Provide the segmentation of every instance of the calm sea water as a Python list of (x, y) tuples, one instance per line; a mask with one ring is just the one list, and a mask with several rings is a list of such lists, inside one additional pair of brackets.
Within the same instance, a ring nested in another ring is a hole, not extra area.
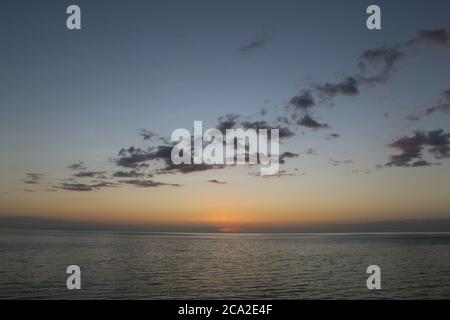
[[(0, 298), (5, 299), (101, 299), (105, 298), (120, 299), (361, 299), (386, 298), (405, 299), (450, 298), (450, 234), (290, 234), (286, 235), (260, 234), (175, 234), (7, 230), (0, 230)], [(381, 280), (382, 290), (370, 292), (366, 287), (366, 267), (373, 264), (380, 265), (382, 274)], [(73, 264), (79, 265), (82, 273), (82, 290), (67, 290), (66, 285), (66, 267)]]

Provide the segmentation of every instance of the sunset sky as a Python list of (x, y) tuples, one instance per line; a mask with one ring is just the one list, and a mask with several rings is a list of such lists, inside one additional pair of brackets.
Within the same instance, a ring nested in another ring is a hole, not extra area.
[[(369, 31), (366, 27), (366, 8), (372, 1), (64, 1), (8, 1), (2, 2), (0, 17), (0, 148), (0, 217), (33, 217), (101, 223), (195, 226), (208, 226), (218, 231), (247, 231), (315, 224), (361, 222), (384, 220), (450, 218), (450, 1), (376, 1), (382, 11), (382, 30)], [(176, 128), (192, 129), (194, 120), (202, 120), (205, 128), (251, 128), (262, 122), (283, 131), (280, 148), (285, 161), (278, 176), (258, 177), (259, 166), (245, 166), (203, 170), (171, 167), (164, 152), (171, 133)], [(66, 7), (74, 2), (82, 8), (82, 31), (69, 31), (66, 27)]]

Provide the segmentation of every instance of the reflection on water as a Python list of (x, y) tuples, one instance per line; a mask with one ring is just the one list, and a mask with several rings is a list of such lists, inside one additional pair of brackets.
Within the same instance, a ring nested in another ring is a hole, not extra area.
[[(450, 234), (290, 234), (286, 235), (262, 234), (202, 234), (124, 233), (11, 230), (0, 230), (0, 298), (93, 299), (111, 298), (116, 299), (298, 299), (437, 298), (450, 298)], [(380, 265), (382, 273), (382, 291), (369, 291), (366, 287), (366, 267), (372, 264)], [(66, 267), (73, 264), (80, 265), (82, 272), (82, 290), (69, 291), (66, 287)]]

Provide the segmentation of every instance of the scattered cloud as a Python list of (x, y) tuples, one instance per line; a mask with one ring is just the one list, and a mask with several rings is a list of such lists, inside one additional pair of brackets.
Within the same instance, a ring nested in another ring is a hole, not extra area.
[(343, 160), (341, 161), (332, 159), (331, 157), (328, 162), (329, 164), (333, 166), (346, 165), (353, 164), (353, 161), (351, 160)]
[(291, 152), (283, 152), (279, 157), (279, 162), (280, 164), (284, 164), (288, 158), (298, 158), (299, 156), (299, 154)]
[(139, 130), (139, 134), (143, 139), (145, 141), (151, 140), (158, 135), (149, 130), (145, 129), (141, 129)]
[(418, 41), (433, 45), (439, 46), (450, 49), (450, 33), (448, 29), (436, 29), (432, 30), (420, 30), (419, 33), (419, 37)]
[(87, 170), (87, 168), (84, 163), (85, 162), (80, 161), (79, 162), (69, 165), (68, 168), (72, 170)]
[(333, 133), (329, 134), (326, 138), (327, 140), (331, 140), (336, 139), (340, 137), (340, 135), (336, 133)]
[(269, 175), (263, 175), (259, 172), (252, 172), (248, 174), (251, 176), (260, 177), (265, 179), (269, 178), (273, 178), (290, 177), (298, 175), (294, 173), (290, 173), (285, 170), (280, 170), (277, 174)]
[(73, 175), (78, 178), (90, 177), (91, 178), (96, 177), (101, 178), (105, 178), (104, 174), (107, 173), (104, 171), (81, 171)]
[(140, 172), (133, 170), (129, 171), (118, 171), (113, 174), (113, 177), (122, 178), (136, 178), (145, 176), (145, 173)]
[(299, 110), (306, 110), (312, 108), (315, 104), (314, 98), (310, 91), (308, 90), (309, 91), (304, 91), (300, 94), (295, 96), (290, 100), (290, 104), (294, 107)]
[(259, 35), (252, 40), (248, 41), (242, 45), (241, 44), (240, 51), (242, 53), (246, 53), (258, 50), (263, 48), (266, 46), (267, 40), (265, 36), (263, 35)]
[[(395, 70), (399, 62), (408, 55), (400, 50), (398, 45), (392, 47), (382, 46), (384, 47), (364, 51), (360, 58), (358, 65), (360, 73), (357, 77), (360, 82), (371, 85), (374, 84), (383, 83), (387, 81)], [(376, 70), (375, 75), (370, 76), (366, 76), (367, 70), (369, 66)]]
[(306, 154), (311, 155), (318, 155), (317, 151), (316, 150), (312, 148), (309, 148), (306, 150)]
[(98, 189), (116, 186), (116, 184), (108, 182), (100, 182), (92, 184), (76, 183), (63, 183), (59, 186), (55, 186), (55, 188), (69, 191), (86, 192), (93, 191)]
[(415, 113), (411, 114), (406, 117), (409, 121), (417, 121), (424, 117), (426, 117), (436, 113), (443, 113), (448, 114), (450, 111), (450, 89), (442, 92), (440, 96), (436, 105), (423, 109)]
[(348, 96), (356, 96), (359, 92), (358, 85), (359, 85), (358, 81), (353, 77), (347, 77), (340, 82), (332, 83), (328, 83), (317, 85), (315, 87), (320, 97), (326, 100), (329, 100), (339, 95)]
[(322, 129), (326, 129), (330, 128), (328, 124), (324, 123), (320, 123), (315, 120), (309, 115), (307, 114), (301, 119), (299, 119), (297, 123), (302, 126), (315, 130)]
[(215, 179), (210, 180), (206, 181), (212, 183), (217, 184), (221, 184), (219, 185), (227, 184), (227, 183), (226, 181), (222, 181)]
[(223, 133), (221, 134), (225, 134), (226, 133), (226, 129), (231, 129), (235, 127), (235, 125), (239, 122), (237, 121), (240, 117), (240, 116), (236, 114), (227, 114), (218, 118), (218, 124), (217, 129)]
[(139, 148), (134, 147), (124, 148), (121, 149), (118, 154), (118, 158), (115, 161), (116, 165), (126, 168), (134, 168), (132, 169), (140, 168), (148, 166), (147, 161), (154, 160), (161, 160), (170, 166), (171, 153), (173, 146), (167, 145), (161, 145), (156, 147), (152, 147), (146, 150)]
[(386, 164), (387, 166), (410, 167), (417, 167), (428, 166), (434, 164), (422, 159), (425, 147), (430, 147), (426, 151), (437, 159), (441, 159), (450, 157), (450, 133), (446, 133), (441, 129), (425, 132), (417, 131), (411, 136), (405, 136), (389, 144), (389, 147), (398, 149), (402, 153), (398, 155), (392, 155), (389, 162)]
[(134, 179), (136, 180), (121, 180), (120, 182), (142, 188), (150, 188), (164, 186), (171, 186), (178, 187), (182, 186), (180, 184), (164, 183), (160, 182), (156, 182), (152, 180), (140, 180)]
[(26, 173), (24, 183), (27, 184), (39, 184), (44, 176), (44, 174), (40, 173)]

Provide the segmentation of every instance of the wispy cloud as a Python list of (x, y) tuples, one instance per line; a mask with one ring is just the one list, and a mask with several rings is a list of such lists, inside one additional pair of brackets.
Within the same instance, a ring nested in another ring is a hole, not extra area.
[(259, 50), (265, 47), (267, 43), (267, 39), (266, 35), (262, 34), (258, 35), (253, 39), (242, 44), (240, 48), (240, 52), (244, 54), (250, 52), (254, 51)]
[(86, 192), (93, 191), (98, 189), (112, 187), (116, 186), (116, 184), (108, 182), (101, 182), (92, 184), (76, 183), (63, 183), (59, 185), (53, 187), (55, 187), (55, 188), (69, 191)]
[(44, 174), (40, 173), (26, 173), (26, 177), (24, 181), (25, 184), (39, 184), (43, 178), (44, 176)]
[(444, 113), (448, 114), (450, 111), (450, 89), (442, 92), (440, 96), (436, 105), (423, 109), (415, 113), (411, 114), (406, 117), (409, 121), (417, 121), (424, 117), (429, 116), (436, 113)]
[(120, 182), (124, 183), (125, 184), (133, 185), (137, 187), (146, 188), (151, 188), (163, 186), (172, 186), (179, 187), (182, 185), (178, 184), (166, 183), (158, 182), (151, 180), (121, 180)]
[(211, 179), (213, 180), (207, 180), (207, 182), (211, 183), (218, 184), (222, 185), (227, 184), (227, 183), (228, 182), (215, 179)]

